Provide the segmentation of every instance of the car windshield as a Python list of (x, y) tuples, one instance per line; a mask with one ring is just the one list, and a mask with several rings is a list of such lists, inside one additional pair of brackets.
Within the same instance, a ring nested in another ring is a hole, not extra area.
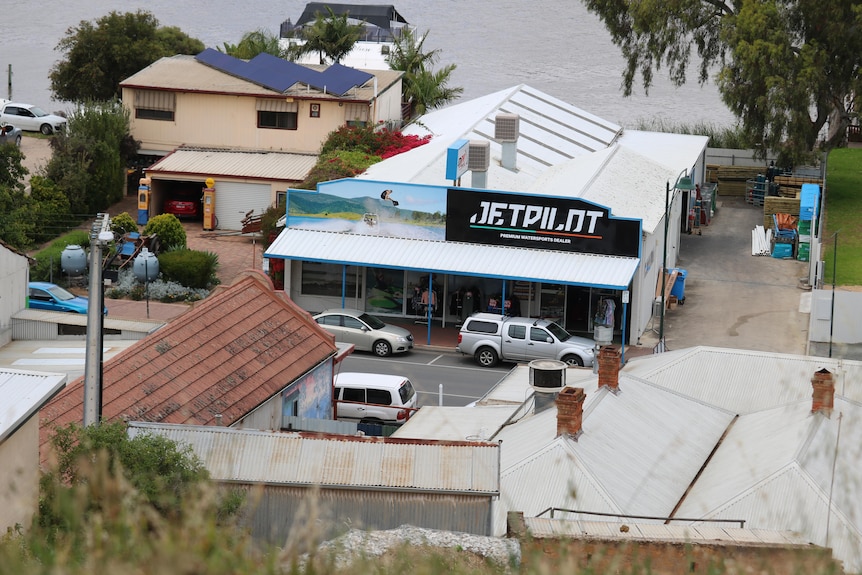
[(54, 286), (47, 289), (58, 301), (67, 301), (75, 298), (76, 296), (63, 288), (58, 286)]
[(564, 341), (568, 340), (571, 336), (567, 331), (558, 324), (551, 322), (545, 327), (560, 341)]
[(40, 108), (36, 107), (33, 107), (29, 110), (37, 117), (43, 117), (48, 115), (45, 111)]
[(368, 325), (372, 329), (383, 329), (386, 325), (383, 321), (376, 317), (372, 315), (368, 314), (363, 314), (359, 316), (359, 319)]

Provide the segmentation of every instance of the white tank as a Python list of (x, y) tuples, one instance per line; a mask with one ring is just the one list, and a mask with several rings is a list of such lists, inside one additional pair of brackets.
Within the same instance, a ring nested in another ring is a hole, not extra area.
[(87, 254), (80, 245), (68, 245), (63, 251), (61, 255), (61, 268), (64, 273), (70, 276), (79, 276), (84, 274), (88, 268), (87, 259)]
[(133, 272), (136, 279), (141, 282), (153, 281), (158, 277), (159, 271), (159, 263), (155, 254), (146, 248), (142, 248), (141, 252), (136, 256), (133, 265)]

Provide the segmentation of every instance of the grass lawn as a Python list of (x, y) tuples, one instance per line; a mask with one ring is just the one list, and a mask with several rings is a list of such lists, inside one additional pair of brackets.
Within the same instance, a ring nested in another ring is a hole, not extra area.
[[(829, 155), (827, 165), (827, 187), (825, 195), (824, 228), (820, 235), (822, 243), (821, 255), (826, 264), (823, 273), (824, 284), (832, 285), (833, 265), (835, 269), (835, 284), (842, 286), (862, 286), (862, 159), (862, 149), (841, 148), (832, 151)], [(837, 231), (837, 260), (833, 255), (835, 251), (832, 237)]]

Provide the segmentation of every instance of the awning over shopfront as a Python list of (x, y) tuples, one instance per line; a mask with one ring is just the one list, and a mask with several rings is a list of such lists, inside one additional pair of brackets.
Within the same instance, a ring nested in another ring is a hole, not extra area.
[(627, 290), (639, 262), (639, 258), (611, 256), (452, 242), (412, 239), (288, 228), (284, 230), (265, 252), (264, 257), (354, 265), (416, 270), (437, 273), (575, 285), (621, 290)]

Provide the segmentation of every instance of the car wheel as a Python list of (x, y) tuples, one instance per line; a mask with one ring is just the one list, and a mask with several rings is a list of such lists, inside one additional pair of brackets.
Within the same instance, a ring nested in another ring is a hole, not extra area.
[(578, 367), (583, 367), (583, 360), (579, 356), (571, 354), (573, 355), (567, 355), (562, 358), (563, 362), (569, 366)]
[(15, 141), (15, 145), (20, 148), (22, 140), (22, 138), (20, 135), (16, 137)]
[(497, 354), (493, 348), (485, 346), (477, 350), (474, 357), (475, 361), (482, 367), (492, 367), (496, 365), (499, 359)]
[(51, 124), (42, 124), (40, 128), (40, 132), (44, 135), (51, 135), (53, 132), (53, 128), (49, 125)]
[(392, 347), (387, 341), (383, 340), (379, 340), (374, 343), (372, 350), (373, 349), (374, 354), (380, 357), (384, 357), (389, 356), (392, 352)]

